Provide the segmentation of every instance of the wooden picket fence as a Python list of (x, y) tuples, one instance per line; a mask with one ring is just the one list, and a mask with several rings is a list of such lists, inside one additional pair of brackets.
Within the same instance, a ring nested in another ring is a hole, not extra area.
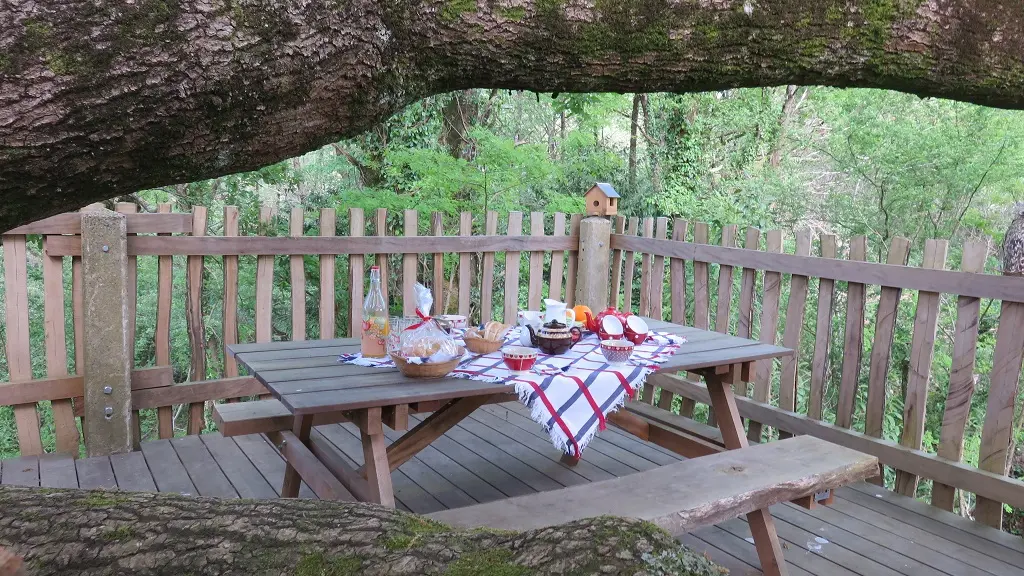
[[(955, 487), (977, 495), (976, 520), (999, 527), (1004, 502), (1024, 507), (1024, 483), (1006, 477), (1024, 344), (1024, 279), (982, 274), (988, 251), (988, 242), (966, 242), (959, 271), (946, 270), (947, 241), (927, 240), (921, 268), (907, 266), (911, 243), (903, 238), (892, 239), (885, 264), (867, 262), (868, 246), (863, 235), (849, 240), (846, 260), (839, 259), (838, 238), (824, 233), (818, 239), (818, 256), (811, 256), (812, 238), (808, 229), (795, 232), (795, 254), (783, 254), (783, 232), (746, 229), (742, 248), (737, 247), (737, 226), (723, 226), (720, 246), (709, 245), (710, 231), (708, 224), (675, 219), (670, 233), (668, 218), (618, 218), (614, 222), (611, 292), (623, 308), (642, 314), (794, 348), (798, 353), (779, 362), (761, 361), (753, 377), (752, 402), (740, 402), (741, 415), (749, 419), (749, 439), (760, 442), (764, 426), (773, 426), (783, 432), (815, 435), (877, 456), (883, 464), (896, 468), (896, 492), (916, 497), (920, 476), (933, 479), (932, 505), (953, 511)], [(1001, 308), (978, 468), (962, 463), (964, 437), (975, 384), (975, 359), (981, 299), (1000, 300)], [(957, 303), (951, 370), (937, 455), (921, 450), (941, 294), (956, 295)], [(899, 303), (904, 291), (918, 291), (900, 444), (882, 440), (888, 374)], [(669, 409), (675, 393), (682, 395), (680, 413), (692, 416), (696, 401), (707, 402), (706, 388), (674, 377), (655, 380), (664, 384), (656, 405)], [(841, 363), (834, 423), (822, 421), (831, 345), (839, 338)], [(873, 341), (865, 353), (866, 297), (871, 285), (880, 286)], [(845, 328), (840, 338), (832, 333), (837, 301), (837, 283), (846, 283)], [(864, 433), (852, 431), (857, 394), (867, 395), (862, 419)], [(815, 326), (811, 357), (799, 355), (805, 325)], [(806, 414), (796, 414), (799, 385), (806, 391)], [(789, 277), (786, 314), (779, 316), (785, 274)], [(809, 285), (817, 279), (816, 310), (809, 310)], [(869, 360), (865, 391), (862, 376), (865, 354)], [(717, 287), (712, 282), (711, 268), (718, 268)], [(635, 282), (639, 282), (639, 300), (634, 302)], [(663, 282), (667, 259), (669, 282)]]
[[(224, 207), (221, 236), (208, 236), (208, 209), (198, 205), (189, 213), (171, 213), (170, 204), (161, 204), (156, 214), (136, 214), (134, 204), (120, 204), (117, 211), (126, 213), (128, 231), (130, 339), (134, 343), (138, 257), (158, 257), (155, 366), (132, 371), (132, 400), (135, 446), (142, 440), (138, 410), (157, 409), (158, 438), (174, 437), (173, 406), (189, 405), (187, 434), (198, 434), (205, 428), (205, 402), (265, 394), (262, 384), (241, 374), (233, 358), (223, 357), (223, 378), (207, 380), (207, 331), (202, 321), (204, 297), (203, 272), (206, 258), (222, 258), (224, 280), (221, 293), (223, 318), (220, 340), (224, 345), (238, 343), (239, 307), (239, 256), (255, 256), (255, 342), (271, 341), (275, 257), (288, 257), (291, 306), (291, 338), (297, 341), (306, 338), (306, 254), (319, 256), (319, 338), (358, 336), (368, 266), (380, 265), (385, 287), (391, 274), (400, 279), (402, 305), (398, 314), (413, 315), (415, 307), (413, 287), (418, 280), (432, 289), (435, 302), (444, 302), (444, 255), (449, 254), (458, 259), (458, 312), (479, 321), (504, 318), (513, 323), (522, 303), (538, 309), (543, 295), (561, 297), (563, 288), (570, 302), (574, 291), (579, 214), (567, 220), (565, 214), (530, 213), (530, 232), (523, 235), (523, 214), (515, 211), (504, 217), (506, 234), (498, 235), (499, 215), (490, 211), (477, 223), (470, 212), (459, 214), (457, 233), (455, 223), (445, 224), (443, 213), (432, 213), (429, 237), (418, 237), (418, 211), (408, 210), (403, 213), (404, 236), (387, 236), (387, 209), (374, 211), (374, 236), (368, 236), (363, 209), (348, 209), (349, 230), (338, 230), (336, 209), (320, 210), (317, 236), (306, 235), (305, 212), (297, 207), (289, 215), (289, 237), (266, 237), (276, 215), (268, 206), (261, 209), (259, 235), (239, 236), (239, 210), (233, 206)], [(82, 244), (80, 214), (64, 214), (14, 229), (3, 235), (7, 324), (6, 350), (11, 382), (0, 383), (0, 405), (14, 405), (21, 454), (32, 455), (43, 453), (38, 402), (51, 401), (56, 434), (56, 451), (79, 455), (80, 437), (75, 417), (82, 417), (83, 375), (68, 375), (67, 349), (75, 350), (75, 366), (82, 366), (83, 314)], [(30, 348), (26, 236), (42, 234), (47, 374), (33, 379)], [(174, 383), (171, 367), (171, 315), (174, 256), (186, 256), (186, 319), (190, 352), (189, 382)], [(339, 327), (335, 271), (339, 258), (348, 258), (348, 298), (340, 303), (348, 322)], [(70, 257), (73, 335), (65, 334), (63, 260)], [(520, 302), (520, 268), (526, 268), (527, 302)], [(480, 308), (470, 308), (472, 286), (479, 288)], [(504, 262), (503, 282), (494, 281), (499, 259)], [(393, 266), (388, 256), (400, 255), (401, 266)], [(545, 221), (553, 225), (553, 235), (545, 235)]]
[[(742, 248), (737, 247), (738, 227), (726, 226), (720, 230), (721, 245), (709, 244), (713, 231), (708, 224), (668, 218), (615, 218), (609, 286), (616, 305), (643, 314), (795, 348), (805, 354), (757, 365), (749, 397), (737, 399), (753, 440), (761, 441), (766, 426), (785, 434), (810, 434), (874, 455), (897, 472), (897, 491), (914, 496), (920, 478), (933, 479), (932, 504), (951, 511), (956, 489), (977, 494), (976, 518), (999, 526), (1004, 502), (1024, 509), (1024, 483), (1006, 476), (1024, 341), (1024, 279), (982, 274), (988, 250), (986, 243), (966, 243), (959, 272), (945, 269), (947, 245), (938, 239), (926, 242), (922, 267), (907, 266), (910, 243), (898, 238), (891, 241), (886, 264), (868, 262), (866, 238), (852, 238), (842, 260), (838, 238), (822, 234), (814, 257), (810, 232), (797, 231), (794, 254), (783, 253), (783, 232), (746, 229)], [(174, 406), (188, 406), (187, 434), (203, 431), (206, 402), (265, 394), (265, 389), (226, 357), (219, 378), (206, 380), (209, 331), (202, 321), (204, 301), (222, 302), (221, 347), (239, 341), (239, 288), (239, 257), (255, 257), (254, 341), (265, 342), (288, 333), (273, 326), (290, 324), (290, 338), (305, 339), (309, 293), (315, 295), (320, 339), (358, 335), (368, 266), (379, 265), (396, 313), (413, 314), (413, 286), (418, 280), (432, 289), (437, 306), (454, 298), (453, 310), (478, 322), (495, 318), (513, 322), (520, 308), (539, 309), (546, 294), (574, 303), (580, 215), (530, 213), (527, 233), (523, 213), (434, 215), (422, 227), (418, 211), (403, 211), (400, 220), (383, 208), (368, 214), (357, 208), (347, 209), (347, 230), (340, 226), (336, 209), (320, 209), (315, 224), (301, 208), (290, 211), (287, 236), (272, 236), (278, 216), (268, 207), (261, 208), (258, 227), (242, 236), (237, 207), (225, 207), (218, 226), (210, 227), (208, 209), (198, 205), (189, 213), (175, 213), (164, 203), (155, 214), (136, 214), (134, 205), (122, 204), (128, 231), (130, 331), (135, 342), (137, 258), (157, 258), (157, 292), (154, 366), (136, 367), (131, 375), (136, 445), (142, 440), (137, 411), (155, 409), (160, 439), (174, 436)], [(74, 212), (13, 229), (3, 235), (7, 358), (11, 382), (0, 383), (0, 405), (14, 405), (20, 449), (24, 455), (43, 453), (38, 402), (51, 401), (57, 451), (79, 454), (83, 375), (68, 368), (83, 366), (83, 290), (81, 216)], [(963, 440), (974, 390), (975, 350), (982, 299), (1002, 302), (979, 467), (963, 463)], [(942, 294), (957, 296), (952, 366), (937, 455), (921, 449), (940, 301)], [(882, 439), (886, 384), (900, 299), (907, 291), (918, 291), (900, 443)], [(33, 374), (29, 314), (28, 235), (42, 235), (45, 374)], [(190, 361), (188, 381), (174, 382), (170, 332), (175, 256), (186, 258), (186, 318)], [(645, 400), (668, 410), (676, 404), (683, 416), (692, 416), (697, 403), (708, 403), (703, 385), (674, 376), (658, 376)], [(275, 259), (288, 258), (289, 319), (275, 317)], [(203, 282), (203, 268), (220, 258), (224, 284), (214, 295)], [(870, 349), (863, 346), (868, 295), (877, 293), (878, 307)], [(841, 357), (836, 405), (827, 405), (831, 357)], [(846, 302), (843, 334), (833, 334), (833, 317)], [(71, 295), (71, 335), (65, 332), (65, 293)], [(304, 262), (308, 254), (318, 259), (317, 274), (310, 275)], [(863, 416), (854, 412), (858, 396), (867, 398)], [(813, 345), (800, 347), (813, 325)], [(319, 281), (319, 289), (307, 290), (309, 278)], [(65, 259), (70, 259), (70, 275), (65, 286)], [(835, 414), (834, 423), (821, 420), (826, 413)], [(864, 433), (850, 429), (862, 422)]]

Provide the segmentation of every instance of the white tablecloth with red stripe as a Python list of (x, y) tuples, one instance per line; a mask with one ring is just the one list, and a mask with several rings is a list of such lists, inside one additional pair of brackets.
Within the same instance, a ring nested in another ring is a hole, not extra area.
[[(512, 372), (505, 365), (500, 351), (484, 355), (467, 354), (449, 376), (505, 383), (513, 386), (520, 400), (530, 409), (531, 417), (549, 433), (554, 445), (570, 456), (579, 457), (596, 433), (606, 428), (606, 416), (623, 405), (627, 397), (633, 398), (650, 373), (675, 353), (685, 338), (654, 331), (645, 342), (636, 346), (628, 364), (612, 365), (606, 362), (600, 350), (598, 336), (589, 332), (567, 353), (556, 356), (540, 354), (533, 370), (519, 373)], [(389, 359), (366, 359), (357, 354), (341, 355), (340, 361), (365, 366), (395, 366)], [(519, 342), (519, 328), (513, 328), (506, 337), (508, 344), (513, 345)]]

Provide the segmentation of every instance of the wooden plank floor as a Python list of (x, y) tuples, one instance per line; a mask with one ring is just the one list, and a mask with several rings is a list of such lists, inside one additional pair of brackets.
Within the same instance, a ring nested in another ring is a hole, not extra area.
[[(772, 508), (792, 576), (879, 575), (1024, 576), (1024, 541), (865, 483), (838, 490), (835, 505), (810, 512), (789, 504)], [(678, 456), (612, 428), (598, 435), (575, 468), (564, 467), (547, 437), (518, 403), (483, 407), (395, 472), (393, 482), (399, 508), (422, 513), (600, 480), (644, 470), (676, 461)], [(223, 497), (266, 498), (278, 497), (285, 465), (274, 447), (261, 436), (225, 438), (217, 433), (143, 443), (143, 451), (119, 456), (79, 460), (53, 455), (6, 460), (0, 463), (0, 483), (53, 487), (112, 488)], [(682, 542), (705, 553), (736, 575), (760, 575), (749, 529), (740, 518), (684, 536)], [(362, 450), (354, 426), (332, 425), (317, 428), (354, 465), (361, 464)], [(316, 497), (303, 484), (300, 497)], [(388, 432), (392, 441), (399, 433)]]

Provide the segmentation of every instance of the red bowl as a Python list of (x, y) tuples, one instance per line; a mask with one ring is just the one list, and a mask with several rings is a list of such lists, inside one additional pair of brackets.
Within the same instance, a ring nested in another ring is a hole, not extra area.
[(638, 316), (632, 315), (625, 319), (624, 335), (626, 339), (637, 345), (643, 343), (647, 338), (649, 334), (649, 328), (646, 322)]
[(508, 369), (514, 372), (520, 372), (529, 371), (534, 365), (538, 356), (538, 352), (536, 349), (519, 346), (512, 346), (501, 349), (504, 362)]
[(623, 323), (619, 318), (613, 315), (608, 315), (603, 317), (598, 332), (599, 338), (602, 340), (610, 340), (623, 338)]

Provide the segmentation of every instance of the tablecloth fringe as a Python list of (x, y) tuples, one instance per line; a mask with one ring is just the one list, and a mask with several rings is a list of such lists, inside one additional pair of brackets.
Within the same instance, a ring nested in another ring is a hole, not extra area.
[[(536, 392), (529, 383), (516, 383), (516, 392), (520, 402), (530, 408), (530, 418), (542, 427), (552, 441), (554, 447), (564, 453), (572, 455), (574, 449), (571, 439), (556, 425), (549, 425), (552, 416), (539, 396), (534, 399), (532, 405), (528, 404), (530, 396)], [(577, 442), (580, 452), (583, 452), (599, 431), (599, 426), (595, 423)], [(605, 415), (606, 416), (617, 411), (625, 405), (627, 397), (624, 393), (610, 407)]]

